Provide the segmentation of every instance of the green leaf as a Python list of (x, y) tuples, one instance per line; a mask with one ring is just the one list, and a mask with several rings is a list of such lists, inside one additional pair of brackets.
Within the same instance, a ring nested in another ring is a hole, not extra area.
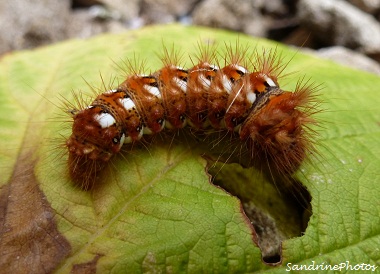
[[(117, 65), (127, 58), (147, 59), (148, 73), (161, 67), (157, 54), (162, 50), (162, 40), (167, 45), (173, 44), (184, 53), (196, 53), (196, 42), (206, 39), (219, 44), (240, 42), (255, 47), (275, 48), (275, 43), (227, 32), (193, 27), (168, 25), (151, 27), (119, 34), (108, 34), (85, 40), (74, 40), (35, 50), (11, 53), (2, 57), (0, 65), (0, 124), (1, 128), (0, 167), (0, 219), (4, 225), (0, 233), (0, 269), (40, 272), (55, 270), (58, 274), (92, 269), (100, 272), (188, 272), (193, 273), (213, 271), (219, 273), (266, 271), (271, 272), (283, 272), (296, 264), (339, 264), (348, 261), (352, 266), (363, 263), (375, 265), (380, 263), (380, 186), (379, 160), (380, 120), (378, 88), (380, 77), (339, 66), (331, 62), (303, 54), (281, 45), (276, 48), (287, 60), (292, 59), (286, 71), (297, 72), (281, 80), (281, 86), (288, 91), (294, 89), (298, 77), (305, 76), (324, 86), (320, 96), (325, 110), (317, 115), (323, 123), (318, 144), (319, 157), (302, 166), (295, 176), (308, 190), (311, 196), (312, 215), (303, 237), (295, 237), (294, 226), (299, 222), (292, 219), (296, 213), (284, 204), (273, 186), (253, 171), (230, 165), (221, 168), (222, 179), (233, 181), (232, 186), (239, 187), (272, 217), (286, 238), (294, 237), (283, 242), (281, 266), (273, 267), (262, 262), (260, 250), (255, 243), (256, 235), (237, 198), (210, 183), (206, 168), (207, 162), (200, 155), (209, 151), (209, 143), (191, 137), (174, 139), (170, 134), (162, 134), (153, 140), (124, 151), (102, 175), (97, 186), (91, 191), (86, 192), (73, 185), (67, 172), (67, 156), (64, 149), (60, 148), (70, 133), (70, 124), (58, 106), (62, 97), (72, 100), (71, 90), (91, 92), (85, 81), (103, 90), (101, 75), (107, 87), (118, 84), (124, 74)], [(191, 63), (185, 54), (183, 66), (188, 67)], [(278, 213), (273, 212), (269, 205), (274, 203)]]

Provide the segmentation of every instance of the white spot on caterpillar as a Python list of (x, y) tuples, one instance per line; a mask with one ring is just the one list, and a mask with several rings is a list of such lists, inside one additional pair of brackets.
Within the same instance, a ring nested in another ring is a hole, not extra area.
[(161, 129), (162, 131), (165, 127), (166, 120), (162, 120), (161, 127), (160, 131)]
[(249, 71), (245, 68), (239, 65), (235, 64), (231, 66), (234, 66), (232, 67), (239, 71), (245, 74), (249, 73), (247, 72)]
[(158, 88), (153, 86), (148, 85), (144, 85), (144, 88), (150, 93), (155, 96), (159, 98), (161, 98), (161, 94)]
[(212, 82), (208, 79), (202, 74), (199, 77), (199, 79), (202, 84), (204, 88), (208, 89), (210, 87), (211, 83)]
[(228, 80), (228, 78), (224, 73), (222, 82), (223, 84), (224, 90), (229, 94), (231, 93), (232, 89), (232, 84), (230, 80), (229, 78)]
[(141, 139), (144, 133), (144, 126), (141, 126), (141, 128), (139, 132), (138, 139), (139, 141)]
[[(144, 127), (143, 130), (143, 134), (145, 134), (149, 135), (153, 134), (153, 130), (152, 132), (151, 128), (147, 127)], [(160, 131), (162, 131), (165, 127), (166, 120), (165, 122), (165, 120), (161, 120), (157, 123), (160, 123), (161, 127), (160, 126)]]
[(118, 91), (117, 89), (111, 89), (113, 90), (109, 90), (104, 93), (106, 94), (110, 94), (114, 93)]
[[(179, 127), (181, 128), (185, 127), (187, 124), (187, 118), (186, 120), (185, 116), (181, 115), (180, 118), (181, 122), (182, 120), (182, 125)], [(165, 128), (170, 129), (174, 129), (175, 127), (167, 120), (165, 120), (165, 125), (164, 123)]]
[(268, 86), (273, 87), (277, 87), (276, 83), (269, 77), (267, 76), (265, 76), (265, 80), (268, 85)]
[(132, 98), (122, 98), (124, 99), (120, 99), (120, 102), (123, 106), (125, 110), (129, 110), (134, 108), (136, 107), (134, 103), (131, 99)]
[(125, 134), (123, 133), (120, 139), (119, 149), (120, 148), (121, 148), (124, 143), (126, 138), (125, 139)]
[(210, 63), (210, 68), (214, 70), (219, 70), (219, 67), (215, 65), (211, 64)]
[[(140, 140), (142, 137), (144, 133), (144, 128), (142, 125), (140, 129), (139, 128), (139, 133), (137, 137), (137, 140)], [(127, 144), (132, 143), (133, 140), (132, 139), (130, 136), (126, 136), (124, 140), (124, 144)]]
[(187, 82), (177, 77), (174, 77), (174, 81), (181, 90), (185, 93), (186, 93), (187, 89)]
[(99, 113), (101, 114), (96, 114), (94, 117), (102, 128), (107, 128), (111, 126), (116, 123), (116, 121), (114, 117), (111, 114), (107, 113)]
[(256, 99), (256, 94), (252, 92), (248, 92), (247, 97), (248, 102), (252, 105), (255, 101)]

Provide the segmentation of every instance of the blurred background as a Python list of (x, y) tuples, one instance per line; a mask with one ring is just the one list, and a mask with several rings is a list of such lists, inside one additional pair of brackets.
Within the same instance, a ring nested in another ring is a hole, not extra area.
[(0, 2), (0, 55), (16, 50), (28, 49), (72, 38), (87, 38), (100, 33), (109, 32), (120, 32), (130, 29), (136, 29), (152, 24), (163, 24), (176, 22), (187, 25), (199, 25), (242, 32), (250, 35), (268, 38), (284, 43), (309, 49), (322, 57), (329, 58), (341, 63), (374, 73), (380, 74), (380, 0), (191, 0), (62, 0), (58, 1), (48, 0), (15, 0)]

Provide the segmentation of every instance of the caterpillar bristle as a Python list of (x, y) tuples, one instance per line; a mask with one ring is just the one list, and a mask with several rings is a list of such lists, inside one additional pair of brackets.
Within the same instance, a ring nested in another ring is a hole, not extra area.
[(73, 182), (83, 190), (87, 191), (93, 188), (98, 180), (101, 173), (107, 166), (107, 162), (91, 159), (87, 156), (78, 156), (72, 153), (69, 153), (68, 163), (69, 169), (69, 175)]
[(217, 57), (217, 52), (216, 45), (209, 42), (205, 43), (198, 42), (197, 47), (197, 51), (194, 56), (195, 56), (194, 60), (191, 55), (189, 57), (191, 61), (193, 67), (197, 66), (199, 64), (203, 63), (207, 63), (211, 65), (215, 64), (218, 65), (217, 62), (218, 62)]
[(224, 61), (224, 66), (227, 66), (231, 64), (242, 66), (247, 69), (253, 69), (249, 66), (251, 65), (252, 57), (252, 53), (249, 53), (250, 48), (249, 45), (242, 46), (238, 39), (234, 44), (230, 43), (229, 44), (225, 43), (224, 47), (226, 48), (222, 54), (221, 52), (222, 58)]
[(287, 64), (284, 60), (284, 56), (283, 58), (278, 52), (276, 47), (275, 49), (262, 49), (261, 51), (257, 49), (254, 52), (253, 57), (251, 62), (254, 71), (267, 75), (273, 78), (277, 81), (281, 76), (282, 72), (286, 69)]
[(146, 59), (142, 59), (137, 56), (134, 53), (133, 57), (129, 58), (124, 58), (126, 59), (121, 60), (121, 64), (119, 64), (115, 62), (115, 65), (120, 72), (122, 79), (126, 79), (134, 75), (136, 76), (140, 75), (144, 75), (149, 71), (147, 61)]
[(170, 48), (167, 46), (163, 45), (162, 52), (162, 54), (158, 54), (159, 59), (160, 59), (163, 66), (164, 67), (171, 66), (182, 67), (181, 63), (183, 62), (183, 53), (182, 53), (172, 45)]

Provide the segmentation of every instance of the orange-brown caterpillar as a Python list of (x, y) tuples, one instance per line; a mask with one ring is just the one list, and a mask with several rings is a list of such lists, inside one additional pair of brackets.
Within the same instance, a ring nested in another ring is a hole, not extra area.
[(211, 129), (222, 130), (235, 134), (246, 145), (252, 159), (269, 167), (272, 173), (288, 176), (296, 170), (309, 152), (314, 149), (309, 125), (316, 122), (311, 116), (316, 112), (315, 106), (316, 102), (313, 92), (315, 88), (311, 85), (299, 83), (294, 92), (284, 91), (279, 87), (278, 79), (284, 68), (281, 58), (277, 58), (275, 50), (261, 53), (256, 50), (252, 58), (246, 58), (247, 50), (234, 49), (230, 47), (223, 67), (215, 66), (215, 53), (209, 48), (202, 50), (195, 64), (189, 69), (179, 68), (176, 53), (165, 50), (163, 61), (163, 68), (149, 75), (142, 75), (133, 71), (120, 85), (97, 96), (92, 103), (71, 112), (73, 120), (72, 133), (66, 142), (69, 153), (69, 166), (72, 179), (81, 183), (85, 189), (91, 184), (96, 175), (112, 157), (119, 152), (123, 144), (137, 142), (145, 135), (157, 134), (165, 129), (178, 130), (188, 125), (200, 132)]

